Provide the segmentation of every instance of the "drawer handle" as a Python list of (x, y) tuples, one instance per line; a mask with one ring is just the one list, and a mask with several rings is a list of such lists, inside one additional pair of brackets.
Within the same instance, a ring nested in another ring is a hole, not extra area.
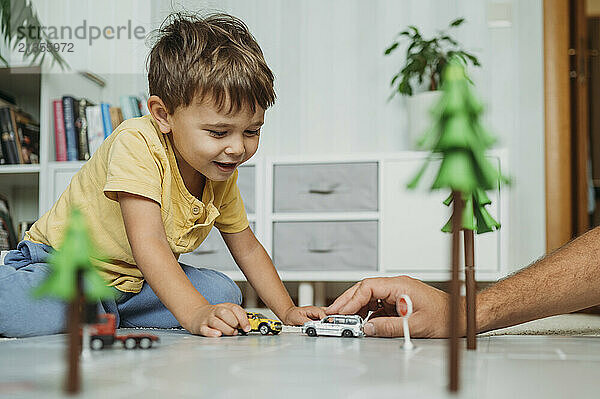
[(310, 185), (309, 192), (311, 194), (329, 195), (334, 193), (336, 188), (341, 184), (337, 183), (325, 183), (319, 182), (321, 183), (314, 183)]
[(334, 252), (335, 248), (333, 243), (330, 243), (318, 241), (314, 239), (312, 239), (309, 243), (308, 248), (307, 248), (309, 252), (314, 253), (329, 253)]
[(312, 253), (329, 253), (334, 251), (333, 249), (329, 248), (330, 249), (322, 248), (309, 248), (308, 251)]

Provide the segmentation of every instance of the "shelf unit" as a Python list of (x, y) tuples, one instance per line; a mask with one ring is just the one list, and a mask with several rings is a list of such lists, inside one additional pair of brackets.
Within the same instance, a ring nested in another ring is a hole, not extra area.
[[(0, 165), (0, 193), (8, 198), (14, 225), (18, 228), (20, 222), (37, 220), (39, 200), (38, 200), (40, 172), (43, 166), (40, 159), (40, 164)], [(14, 98), (18, 106), (39, 121), (40, 117), (41, 70), (37, 67), (23, 67), (0, 68), (0, 90)]]

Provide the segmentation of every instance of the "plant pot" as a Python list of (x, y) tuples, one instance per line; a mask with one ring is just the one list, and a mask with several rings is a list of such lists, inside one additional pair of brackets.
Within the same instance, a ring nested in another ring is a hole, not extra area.
[(430, 111), (437, 103), (441, 96), (441, 91), (427, 91), (408, 97), (407, 102), (407, 122), (408, 130), (409, 148), (415, 150), (429, 150), (429, 148), (418, 148), (417, 142), (432, 125), (432, 117)]

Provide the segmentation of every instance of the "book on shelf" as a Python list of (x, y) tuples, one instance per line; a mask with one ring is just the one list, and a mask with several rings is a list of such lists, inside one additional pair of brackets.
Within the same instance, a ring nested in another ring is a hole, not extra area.
[(120, 96), (120, 101), (121, 109), (123, 114), (123, 118), (126, 120), (128, 119), (142, 116), (139, 105), (139, 100), (134, 96), (126, 95)]
[(2, 132), (1, 136), (3, 153), (6, 158), (6, 164), (21, 164), (20, 149), (20, 144), (18, 141), (18, 137), (11, 113), (11, 109), (8, 107), (0, 108), (0, 123)]
[(88, 129), (87, 133), (88, 135), (89, 151), (91, 156), (98, 149), (104, 140), (105, 136), (104, 128), (104, 124), (101, 105), (92, 105), (94, 106), (89, 106), (85, 109), (88, 125)]
[(15, 117), (18, 135), (21, 145), (21, 154), (23, 163), (28, 164), (39, 164), (39, 159), (40, 127), (38, 123), (33, 120), (29, 115), (22, 113), (15, 113)]
[(109, 111), (110, 115), (111, 122), (113, 129), (117, 128), (124, 120), (121, 108), (119, 107), (110, 107)]
[(65, 127), (63, 112), (63, 100), (53, 100), (54, 120), (55, 147), (56, 155), (56, 161), (67, 161), (67, 149)]
[(84, 98), (76, 100), (77, 108), (75, 123), (75, 128), (77, 133), (78, 145), (78, 160), (87, 161), (90, 157), (89, 145), (88, 140), (88, 124), (86, 114), (86, 108), (93, 105), (95, 105), (88, 100)]
[(0, 106), (0, 139), (1, 157), (0, 164), (20, 164), (39, 163), (39, 142), (40, 138), (39, 129), (39, 125), (31, 116), (15, 106)]
[[(85, 98), (79, 99), (71, 95), (65, 95), (59, 100), (53, 100), (56, 161), (88, 160), (95, 153), (102, 143), (124, 119), (141, 116), (147, 113), (147, 109), (138, 97), (126, 95), (120, 97), (120, 107), (116, 107), (104, 102), (96, 104)], [(128, 107), (124, 112), (123, 107)]]
[(75, 104), (76, 100), (73, 96), (62, 96), (63, 110), (63, 114), (66, 138), (67, 160), (70, 161), (74, 161), (78, 160), (78, 136), (75, 125), (76, 116), (76, 112), (78, 112), (78, 108)]
[(113, 126), (110, 113), (110, 105), (107, 103), (101, 103), (100, 108), (101, 106), (102, 124), (102, 125), (104, 129), (104, 138), (108, 137), (112, 132), (113, 130)]

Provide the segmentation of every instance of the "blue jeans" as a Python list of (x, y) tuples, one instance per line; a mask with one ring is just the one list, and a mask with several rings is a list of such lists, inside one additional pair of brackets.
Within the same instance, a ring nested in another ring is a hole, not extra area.
[[(30, 292), (50, 274), (50, 267), (45, 261), (53, 249), (47, 246), (26, 241), (22, 241), (16, 250), (9, 252), (4, 259), (4, 266), (0, 265), (0, 336), (11, 337), (24, 337), (62, 333), (66, 328), (66, 303), (50, 298), (35, 299)], [(116, 291), (115, 299), (98, 302), (99, 313), (115, 313), (118, 327), (180, 328), (180, 324), (154, 293), (148, 284), (144, 282), (141, 292), (136, 294)], [(241, 291), (231, 279), (222, 273), (211, 269), (200, 269), (182, 264), (180, 265), (196, 289), (212, 304), (228, 302), (238, 304), (242, 302)]]

